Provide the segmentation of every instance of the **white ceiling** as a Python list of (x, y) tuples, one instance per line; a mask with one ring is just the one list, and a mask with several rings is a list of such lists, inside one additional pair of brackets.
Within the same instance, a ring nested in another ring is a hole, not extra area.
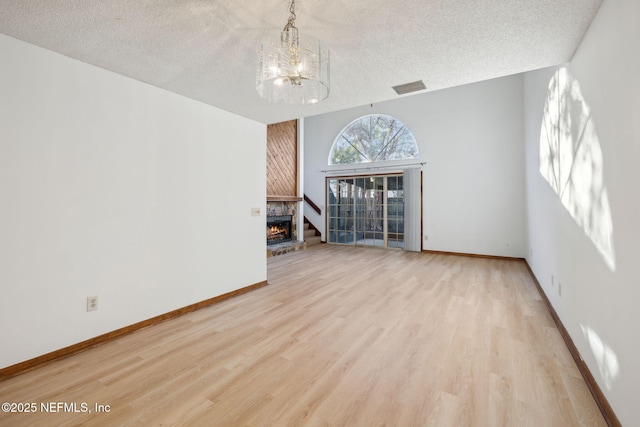
[(0, 0), (0, 32), (7, 35), (264, 123), (273, 123), (398, 98), (390, 87), (422, 79), (430, 91), (555, 65), (569, 61), (603, 0), (409, 0), (394, 2), (383, 0), (300, 0), (296, 2), (297, 24), (302, 42), (307, 38), (320, 39), (331, 51), (331, 91), (328, 99), (313, 106), (288, 106), (267, 103), (258, 97), (255, 87), (257, 49), (262, 41), (277, 41), (288, 16), (289, 0), (92, 0)]

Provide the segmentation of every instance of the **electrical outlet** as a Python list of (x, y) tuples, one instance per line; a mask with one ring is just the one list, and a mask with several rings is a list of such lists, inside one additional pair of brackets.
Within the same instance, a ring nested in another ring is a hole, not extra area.
[(92, 311), (94, 311), (98, 309), (98, 296), (93, 296), (91, 297), (87, 297), (87, 312)]

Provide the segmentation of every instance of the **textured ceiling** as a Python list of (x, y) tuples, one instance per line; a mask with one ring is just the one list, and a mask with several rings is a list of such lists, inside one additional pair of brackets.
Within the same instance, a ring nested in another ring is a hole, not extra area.
[(277, 41), (288, 16), (289, 0), (232, 1), (226, 0), (0, 0), (0, 32), (16, 38), (264, 123), (273, 123), (398, 98), (392, 86), (422, 79), (430, 91), (555, 65), (569, 61), (603, 0), (409, 0), (398, 2), (375, 0), (300, 0), (296, 1), (297, 25), (303, 43), (306, 38), (320, 39), (331, 51), (331, 91), (328, 100), (312, 106), (286, 106), (268, 103), (259, 98), (255, 89), (256, 55), (261, 41)]

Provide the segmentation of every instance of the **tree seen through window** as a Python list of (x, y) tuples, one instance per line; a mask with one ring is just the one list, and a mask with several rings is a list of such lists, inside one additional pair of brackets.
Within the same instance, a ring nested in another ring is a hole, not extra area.
[(386, 115), (369, 115), (357, 119), (344, 128), (334, 142), (329, 157), (329, 165), (363, 163), (393, 160), (414, 159), (419, 158), (419, 153), (415, 138), (409, 129), (397, 119)]

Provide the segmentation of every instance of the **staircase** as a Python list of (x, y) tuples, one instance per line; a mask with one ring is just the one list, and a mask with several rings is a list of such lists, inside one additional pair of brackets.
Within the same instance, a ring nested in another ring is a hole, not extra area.
[(308, 221), (306, 217), (304, 219), (304, 240), (307, 246), (307, 247), (321, 243), (321, 233)]

